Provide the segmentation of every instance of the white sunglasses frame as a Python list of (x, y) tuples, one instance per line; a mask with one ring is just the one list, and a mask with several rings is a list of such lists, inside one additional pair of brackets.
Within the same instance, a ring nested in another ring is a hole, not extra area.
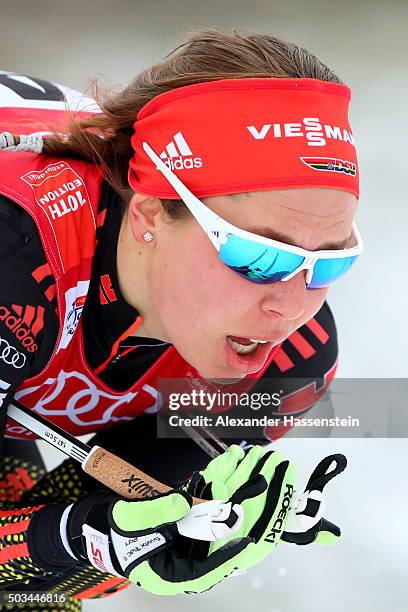
[(196, 197), (160, 158), (145, 140), (142, 145), (145, 152), (155, 165), (157, 170), (161, 172), (186, 205), (213, 245), (219, 252), (222, 245), (226, 243), (230, 234), (258, 243), (277, 248), (304, 257), (304, 260), (297, 269), (280, 280), (285, 283), (302, 270), (307, 270), (306, 279), (306, 285), (311, 282), (314, 267), (319, 259), (336, 259), (357, 256), (364, 252), (364, 245), (359, 231), (355, 223), (352, 224), (352, 235), (356, 242), (355, 246), (344, 249), (321, 250), (311, 251), (249, 232), (231, 224), (207, 207), (200, 199)]

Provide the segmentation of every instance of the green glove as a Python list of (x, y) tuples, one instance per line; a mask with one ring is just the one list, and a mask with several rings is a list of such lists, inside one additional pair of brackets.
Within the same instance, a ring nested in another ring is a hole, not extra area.
[(172, 543), (178, 533), (176, 523), (190, 512), (191, 504), (191, 496), (183, 492), (171, 492), (151, 499), (132, 501), (125, 500), (113, 492), (99, 490), (74, 503), (70, 507), (66, 522), (66, 539), (75, 558), (90, 563), (102, 571), (119, 576), (128, 577), (133, 567)]
[[(241, 494), (252, 485), (257, 473), (267, 478), (272, 474), (277, 453), (265, 452), (264, 447), (254, 446), (246, 453), (239, 447), (233, 444), (227, 451), (213, 460), (203, 472), (194, 474), (185, 489), (193, 495), (207, 499), (220, 498), (242, 504), (245, 512), (245, 520), (241, 529), (234, 537), (260, 535), (252, 530), (256, 522), (262, 515), (264, 508), (263, 499), (257, 497), (242, 503), (239, 493), (241, 487)], [(345, 469), (347, 462), (345, 456), (337, 453), (322, 460), (311, 475), (303, 494), (293, 496), (291, 504), (292, 508), (288, 515), (283, 532), (280, 536), (280, 540), (301, 545), (311, 543), (332, 544), (336, 542), (341, 533), (338, 527), (323, 518), (324, 502), (322, 492), (327, 483)], [(195, 556), (204, 556), (217, 548), (217, 541), (211, 544), (191, 540), (185, 543), (186, 553)], [(264, 556), (262, 551), (268, 551), (262, 544), (264, 538), (260, 537), (258, 542), (260, 558)], [(273, 529), (271, 535), (266, 535), (268, 539), (279, 536)], [(333, 462), (336, 468), (328, 471)]]
[[(282, 534), (293, 495), (294, 467), (278, 453), (264, 453), (263, 447), (256, 447), (247, 454), (238, 446), (232, 446), (229, 450), (211, 461), (204, 473), (204, 486), (206, 477), (214, 484), (214, 498), (228, 500), (235, 504), (241, 504), (244, 510), (244, 517), (242, 527), (229, 541), (202, 542), (195, 548), (197, 541), (177, 535), (176, 544), (163, 550), (136, 567), (130, 574), (130, 579), (137, 582), (148, 591), (158, 594), (196, 593), (205, 591), (233, 573), (241, 572), (267, 556), (277, 545)], [(194, 490), (202, 477), (198, 473), (184, 488), (190, 493)], [(193, 550), (198, 554), (191, 554)]]
[[(143, 588), (153, 593), (167, 595), (181, 593), (186, 591), (199, 592), (209, 589), (224, 578), (239, 569), (241, 554), (251, 542), (250, 538), (234, 539), (205, 560), (182, 559), (178, 545), (180, 537), (176, 523), (190, 512), (192, 498), (187, 492), (175, 491), (148, 500), (128, 501), (111, 492), (97, 491), (66, 508), (68, 512), (65, 530), (69, 551), (82, 564), (91, 564), (102, 572), (128, 578)], [(227, 525), (237, 520), (232, 511)]]
[[(243, 524), (234, 537), (251, 537), (254, 541), (242, 556), (240, 568), (245, 569), (258, 563), (271, 553), (280, 541), (294, 497), (295, 467), (278, 452), (267, 451), (261, 446), (254, 446), (247, 452), (237, 445), (231, 445), (226, 452), (212, 460), (203, 473), (195, 473), (185, 489), (189, 494), (207, 499), (223, 499), (243, 505), (244, 513)], [(218, 541), (209, 543), (185, 539), (184, 555), (202, 558), (213, 553), (223, 544)]]

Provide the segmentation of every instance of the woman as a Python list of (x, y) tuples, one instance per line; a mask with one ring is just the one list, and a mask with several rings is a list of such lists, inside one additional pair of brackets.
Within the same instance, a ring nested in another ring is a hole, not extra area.
[[(204, 454), (189, 440), (157, 440), (149, 413), (157, 410), (157, 378), (235, 378), (261, 389), (264, 380), (278, 376), (332, 378), (336, 365), (337, 349), (334, 322), (325, 301), (329, 285), (346, 272), (363, 248), (353, 221), (358, 198), (358, 177), (354, 143), (347, 116), (349, 92), (334, 73), (307, 51), (265, 34), (198, 32), (158, 64), (142, 72), (125, 90), (98, 101), (103, 113), (71, 120), (66, 134), (27, 139), (3, 134), (0, 172), (3, 292), (0, 327), (2, 342), (0, 366), (6, 456), (22, 455), (24, 442), (9, 442), (9, 438), (33, 439), (31, 433), (5, 420), (5, 409), (13, 396), (76, 435), (103, 430), (92, 442), (110, 448), (158, 478), (174, 484), (206, 464)], [(4, 534), (2, 574), (6, 588), (16, 590), (16, 574), (26, 588), (60, 588), (79, 598), (110, 592), (125, 582), (121, 575), (156, 593), (202, 592), (236, 570), (248, 568), (266, 556), (281, 538), (297, 541), (274, 527), (293, 482), (293, 467), (278, 456), (255, 445), (247, 454), (235, 444), (178, 494), (125, 507), (99, 488), (70, 461), (27, 484), (1, 512)], [(117, 537), (137, 533), (146, 537), (162, 524), (172, 524), (188, 512), (191, 493), (213, 495), (222, 480), (224, 495), (244, 494), (258, 473), (258, 500), (236, 540), (226, 549), (177, 541), (176, 554), (159, 538), (148, 561), (122, 567), (118, 542), (106, 544), (103, 565), (92, 559), (92, 534), (81, 536), (84, 524), (104, 536), (109, 518)], [(62, 99), (57, 87), (37, 81), (37, 100)], [(12, 87), (23, 99), (34, 81), (15, 77)], [(163, 511), (156, 504), (152, 525), (136, 512), (154, 502), (164, 504)], [(296, 410), (303, 413), (319, 396), (296, 389), (308, 398)], [(315, 527), (312, 540), (336, 529)], [(180, 549), (188, 552), (188, 565), (179, 567)], [(275, 491), (272, 509), (265, 492)], [(135, 451), (135, 435), (142, 440)]]

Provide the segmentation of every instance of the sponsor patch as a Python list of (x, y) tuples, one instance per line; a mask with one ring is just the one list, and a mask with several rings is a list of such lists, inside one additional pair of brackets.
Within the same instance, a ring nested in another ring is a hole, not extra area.
[(203, 166), (203, 161), (201, 157), (195, 156), (182, 133), (178, 132), (166, 146), (164, 150), (160, 153), (160, 157), (167, 166), (172, 170), (178, 170), (200, 168)]
[(24, 348), (29, 352), (35, 352), (38, 347), (36, 343), (36, 339), (38, 335), (44, 327), (44, 315), (45, 309), (41, 306), (36, 307), (29, 305), (24, 306), (13, 304), (10, 307), (0, 306), (0, 319), (19, 341)]
[(303, 117), (301, 121), (288, 123), (277, 123), (265, 124), (260, 127), (253, 126), (246, 126), (252, 137), (256, 140), (262, 140), (266, 138), (284, 139), (288, 138), (299, 137), (306, 138), (308, 146), (326, 146), (328, 140), (337, 140), (349, 143), (353, 146), (355, 145), (354, 139), (352, 133), (345, 128), (321, 123), (319, 117)]
[(294, 488), (291, 484), (286, 484), (286, 487), (280, 510), (274, 523), (269, 532), (263, 540), (272, 544), (277, 544), (279, 540), (281, 534), (283, 530), (287, 515), (290, 509), (291, 501), (294, 494)]
[(65, 161), (57, 161), (37, 170), (31, 170), (20, 177), (22, 181), (28, 184), (34, 192), (35, 201), (50, 223), (58, 251), (62, 272), (78, 265), (84, 257), (92, 256), (94, 245), (92, 241), (81, 239), (81, 228), (95, 228), (95, 218), (87, 188), (81, 176)]
[(87, 524), (84, 524), (82, 528), (82, 532), (86, 542), (87, 553), (89, 560), (94, 567), (100, 571), (115, 575), (120, 576), (115, 570), (113, 566), (109, 550), (109, 536), (93, 528)]
[(351, 176), (356, 176), (356, 164), (352, 162), (345, 160), (335, 158), (323, 157), (300, 157), (300, 159), (304, 164), (313, 169), (318, 171), (322, 171), (339, 173), (344, 173)]
[(17, 369), (21, 369), (25, 365), (26, 361), (26, 356), (21, 352), (20, 352), (4, 338), (0, 336), (0, 360), (4, 361), (8, 365), (10, 365)]
[(63, 161), (47, 165), (42, 171), (31, 171), (22, 176), (21, 179), (31, 186), (34, 192), (37, 203), (42, 207), (51, 221), (57, 220), (82, 208), (85, 204), (89, 203), (89, 196), (85, 185), (81, 177), (66, 162)]
[(130, 565), (142, 557), (151, 555), (154, 550), (166, 544), (166, 539), (160, 532), (154, 532), (150, 534), (131, 537), (128, 537), (117, 534), (114, 530), (110, 529), (110, 534), (115, 553), (123, 571), (126, 571)]
[(65, 296), (66, 306), (64, 324), (61, 338), (57, 352), (67, 347), (77, 327), (83, 310), (89, 286), (89, 281), (78, 281), (77, 285), (67, 290)]

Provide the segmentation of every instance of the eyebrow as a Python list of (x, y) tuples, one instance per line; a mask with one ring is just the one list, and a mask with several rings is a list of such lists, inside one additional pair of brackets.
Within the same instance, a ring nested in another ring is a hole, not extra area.
[[(258, 234), (271, 239), (294, 246), (299, 246), (297, 247), (304, 248), (298, 245), (289, 237), (279, 232), (266, 228), (253, 227), (246, 230), (247, 231)], [(346, 248), (347, 244), (351, 238), (351, 234), (349, 237), (341, 241), (334, 241), (328, 242), (314, 250), (340, 250)]]

